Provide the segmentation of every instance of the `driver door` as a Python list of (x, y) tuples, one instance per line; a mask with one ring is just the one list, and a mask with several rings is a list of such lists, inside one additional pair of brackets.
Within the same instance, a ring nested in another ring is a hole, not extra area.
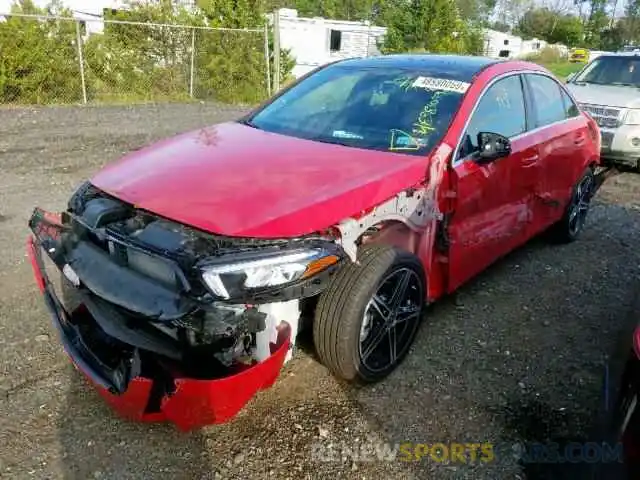
[[(528, 129), (523, 85), (521, 75), (515, 74), (497, 80), (486, 90), (478, 102), (453, 158), (453, 173), (456, 195), (455, 210), (449, 224), (449, 291), (452, 291), (527, 239), (527, 228), (530, 222), (530, 169), (538, 159), (537, 147), (526, 134)], [(511, 155), (482, 164), (477, 157), (478, 147), (477, 136), (479, 132), (497, 133), (511, 139)]]

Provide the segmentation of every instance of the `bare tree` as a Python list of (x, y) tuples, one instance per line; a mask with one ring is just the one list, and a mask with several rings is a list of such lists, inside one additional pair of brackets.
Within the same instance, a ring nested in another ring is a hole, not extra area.
[(526, 11), (534, 6), (534, 0), (498, 0), (496, 7), (497, 15), (500, 22), (511, 26), (512, 27), (516, 26)]

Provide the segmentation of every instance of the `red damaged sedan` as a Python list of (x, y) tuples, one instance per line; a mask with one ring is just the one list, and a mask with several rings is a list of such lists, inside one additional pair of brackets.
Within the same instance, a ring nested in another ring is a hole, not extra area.
[(503, 255), (544, 231), (563, 243), (576, 240), (584, 226), (590, 200), (600, 184), (600, 133), (594, 121), (579, 109), (569, 92), (543, 68), (531, 63), (456, 56), (404, 55), (339, 61), (316, 70), (240, 120), (176, 136), (130, 154), (102, 170), (73, 194), (66, 211), (56, 215), (37, 208), (31, 218), (28, 248), (37, 281), (69, 357), (120, 414), (136, 420), (168, 420), (185, 430), (230, 419), (260, 390), (273, 384), (283, 364), (291, 358), (299, 330), (311, 329), (318, 357), (335, 375), (348, 381), (375, 382), (385, 377), (403, 360), (415, 338), (425, 305), (454, 290)]

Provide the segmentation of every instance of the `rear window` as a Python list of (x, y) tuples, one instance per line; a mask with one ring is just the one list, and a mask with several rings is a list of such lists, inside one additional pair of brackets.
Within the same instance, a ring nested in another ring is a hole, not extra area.
[(527, 79), (531, 89), (533, 103), (536, 122), (536, 127), (541, 127), (567, 119), (567, 112), (559, 84), (549, 77), (537, 74), (527, 74)]

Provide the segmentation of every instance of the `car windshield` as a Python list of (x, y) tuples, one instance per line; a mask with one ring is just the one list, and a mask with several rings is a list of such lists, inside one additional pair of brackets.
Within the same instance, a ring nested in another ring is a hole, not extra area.
[(611, 85), (640, 87), (640, 56), (620, 56), (618, 57), (600, 57), (595, 60), (579, 75), (575, 78), (574, 83), (581, 83), (603, 85)]
[(342, 66), (338, 64), (320, 70), (303, 80), (244, 122), (249, 125), (267, 131), (305, 139), (360, 148), (423, 155), (432, 150), (447, 130), (469, 84), (457, 80), (451, 74), (444, 78), (441, 74), (397, 68)]

